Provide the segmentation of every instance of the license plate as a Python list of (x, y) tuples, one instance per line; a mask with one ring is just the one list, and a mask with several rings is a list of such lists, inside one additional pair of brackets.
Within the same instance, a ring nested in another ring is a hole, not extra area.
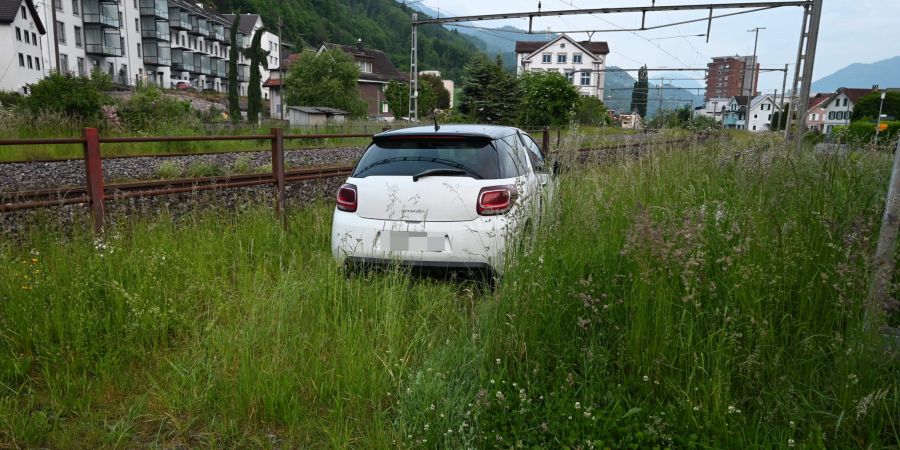
[(390, 251), (398, 251), (439, 252), (444, 251), (444, 246), (445, 238), (443, 234), (420, 232), (390, 231), (382, 233), (382, 247)]

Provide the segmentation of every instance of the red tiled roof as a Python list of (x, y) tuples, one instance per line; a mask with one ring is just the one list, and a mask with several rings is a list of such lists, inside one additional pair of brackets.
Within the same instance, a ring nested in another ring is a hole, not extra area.
[[(551, 41), (516, 41), (515, 52), (529, 54), (533, 53), (550, 42)], [(605, 55), (609, 53), (609, 47), (607, 42), (589, 41), (580, 41), (577, 43), (595, 55)]]
[(818, 93), (814, 97), (810, 97), (809, 101), (808, 110), (813, 109), (821, 105), (829, 100), (832, 96), (832, 94)]
[(283, 80), (279, 78), (275, 79), (274, 79), (270, 77), (263, 83), (263, 87), (281, 87), (282, 83)]
[(842, 92), (847, 95), (852, 103), (856, 104), (860, 98), (874, 91), (874, 89), (868, 88), (840, 88), (837, 92)]

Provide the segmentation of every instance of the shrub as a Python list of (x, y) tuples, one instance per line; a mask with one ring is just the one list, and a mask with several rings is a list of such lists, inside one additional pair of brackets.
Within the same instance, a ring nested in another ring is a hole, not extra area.
[(163, 179), (170, 179), (177, 178), (181, 176), (183, 171), (181, 165), (173, 161), (164, 161), (157, 167), (156, 174), (157, 177)]
[(110, 76), (100, 71), (94, 71), (90, 77), (84, 77), (54, 72), (31, 87), (31, 93), (21, 104), (33, 114), (48, 112), (60, 113), (92, 120), (100, 119), (102, 105), (113, 103), (112, 99), (105, 93), (111, 87)]
[(0, 105), (9, 106), (17, 106), (21, 101), (23, 97), (18, 93), (16, 92), (0, 91)]
[(605, 126), (611, 123), (607, 108), (601, 100), (595, 97), (587, 96), (581, 96), (576, 105), (575, 120), (579, 125), (600, 126)]
[(134, 95), (122, 105), (118, 112), (126, 129), (132, 132), (155, 133), (174, 128), (200, 127), (200, 118), (193, 110), (189, 102), (164, 95), (160, 89), (154, 86), (148, 86), (139, 89)]
[(206, 177), (219, 176), (223, 174), (222, 168), (212, 163), (200, 161), (195, 161), (188, 169), (188, 175), (191, 177)]

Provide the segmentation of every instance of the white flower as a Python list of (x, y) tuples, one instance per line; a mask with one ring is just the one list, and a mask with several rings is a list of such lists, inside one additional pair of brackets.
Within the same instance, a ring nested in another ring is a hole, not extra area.
[(795, 440), (791, 438), (789, 438), (787, 442), (788, 447), (789, 447), (793, 448), (795, 445)]
[(648, 382), (649, 382), (649, 376), (645, 376), (647, 375), (643, 376), (643, 381)]
[(581, 405), (580, 402), (575, 402), (575, 408), (576, 410), (581, 409)]

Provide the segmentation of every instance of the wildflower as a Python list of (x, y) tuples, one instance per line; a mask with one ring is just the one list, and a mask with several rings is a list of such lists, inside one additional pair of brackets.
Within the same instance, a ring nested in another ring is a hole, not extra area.
[(435, 410), (436, 408), (434, 404), (431, 404), (429, 408), (431, 410)]
[(575, 408), (576, 410), (581, 409), (581, 405), (580, 402), (575, 402)]
[(38, 261), (38, 259), (36, 258), (32, 258), (31, 260), (32, 264), (36, 264)]
[(645, 382), (649, 382), (649, 376), (645, 375), (644, 377), (643, 375), (643, 381)]
[(795, 445), (795, 443), (794, 439), (790, 438), (789, 438), (787, 443), (789, 448), (790, 446), (792, 449)]
[(796, 425), (794, 421), (789, 421), (789, 424), (790, 428), (795, 428)]
[(430, 427), (429, 424), (425, 424), (423, 428), (424, 428), (425, 431), (428, 431)]
[(495, 361), (497, 365), (500, 365), (501, 363), (501, 359), (499, 358), (498, 357)]

